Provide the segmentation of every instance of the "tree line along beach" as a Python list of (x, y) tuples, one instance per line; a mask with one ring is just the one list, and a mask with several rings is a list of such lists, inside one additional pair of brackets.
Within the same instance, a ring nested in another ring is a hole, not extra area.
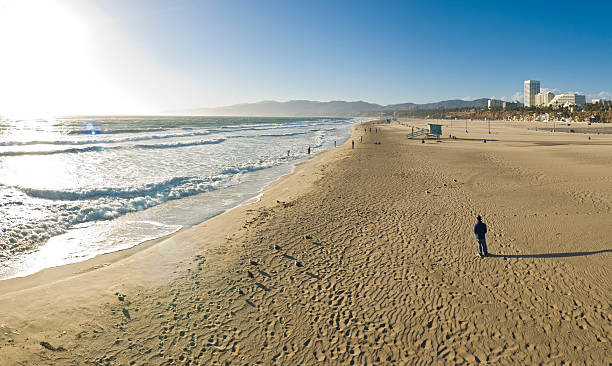
[[(487, 123), (471, 121), (466, 134), (464, 124), (444, 122), (442, 139), (408, 140), (411, 126), (426, 127), (426, 120), (402, 120), (386, 124), (375, 121), (354, 125), (349, 140), (297, 166), (294, 172), (268, 185), (260, 197), (192, 227), (134, 247), (81, 262), (48, 269), (26, 277), (0, 281), (0, 358), (11, 364), (346, 364), (547, 364), (611, 364), (612, 319), (612, 255), (610, 213), (612, 206), (612, 138), (609, 134), (565, 133), (529, 129), (527, 124), (493, 123), (489, 135)], [(488, 225), (488, 258), (478, 259), (472, 227), (478, 214)], [(379, 133), (363, 131), (371, 126)]]

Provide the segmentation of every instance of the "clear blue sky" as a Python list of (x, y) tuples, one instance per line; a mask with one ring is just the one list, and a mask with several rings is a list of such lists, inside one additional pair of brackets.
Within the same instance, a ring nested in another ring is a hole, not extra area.
[[(538, 79), (542, 86), (559, 92), (574, 91), (586, 94), (588, 99), (601, 95), (610, 99), (612, 90), (612, 1), (571, 2), (557, 1), (279, 1), (215, 1), (102, 0), (98, 1), (66, 0), (57, 2), (87, 27), (89, 50), (105, 78), (98, 82), (101, 91), (95, 96), (103, 104), (113, 90), (120, 90), (122, 97), (115, 103), (128, 112), (131, 97), (140, 109), (133, 112), (153, 112), (171, 109), (222, 105), (263, 100), (364, 100), (384, 104), (407, 102), (419, 103), (458, 98), (511, 97), (521, 93), (523, 80)], [(84, 76), (75, 79), (81, 90), (93, 87), (83, 83)], [(101, 106), (114, 113), (112, 102)], [(97, 73), (96, 69), (83, 71), (83, 75)]]

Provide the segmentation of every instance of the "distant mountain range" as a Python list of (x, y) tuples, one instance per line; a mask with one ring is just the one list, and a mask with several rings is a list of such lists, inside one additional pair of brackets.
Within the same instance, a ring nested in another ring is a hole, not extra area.
[(423, 110), (434, 109), (451, 109), (477, 107), (487, 107), (487, 98), (482, 98), (471, 101), (459, 100), (449, 100), (425, 104), (407, 103), (395, 104), (386, 106), (362, 101), (332, 101), (326, 102), (303, 100), (295, 100), (286, 102), (270, 101), (265, 101), (254, 103), (248, 103), (212, 108), (202, 108), (174, 111), (165, 114), (182, 115), (225, 116), (252, 116), (269, 117), (286, 116), (284, 117), (348, 116), (374, 114), (381, 111)]

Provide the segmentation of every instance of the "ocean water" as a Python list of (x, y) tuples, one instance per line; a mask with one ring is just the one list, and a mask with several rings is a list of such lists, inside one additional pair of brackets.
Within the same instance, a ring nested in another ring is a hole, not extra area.
[[(162, 117), (71, 117), (48, 120), (0, 120), (0, 279), (27, 275), (45, 268), (84, 260), (99, 254), (128, 248), (144, 241), (172, 233), (184, 226), (194, 225), (258, 195), (266, 184), (291, 171), (296, 164), (347, 139), (352, 125), (360, 119), (298, 118)], [(311, 146), (311, 156), (307, 154), (307, 146)]]

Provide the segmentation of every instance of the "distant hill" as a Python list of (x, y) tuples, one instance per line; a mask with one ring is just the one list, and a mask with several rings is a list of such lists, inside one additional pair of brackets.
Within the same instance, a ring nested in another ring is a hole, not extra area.
[(488, 98), (481, 98), (474, 100), (470, 101), (462, 100), (449, 100), (437, 102), (421, 104), (410, 103), (406, 103), (390, 105), (383, 108), (386, 110), (419, 110), (442, 109), (450, 109), (467, 108), (478, 107), (483, 108), (488, 106)]
[(418, 110), (437, 109), (450, 109), (476, 107), (487, 107), (487, 97), (471, 101), (457, 100), (450, 100), (424, 104), (406, 103), (383, 106), (382, 105), (360, 101), (349, 102), (345, 101), (332, 101), (326, 102), (303, 100), (295, 100), (286, 102), (270, 101), (265, 101), (254, 103), (248, 103), (212, 108), (202, 108), (174, 111), (165, 114), (184, 115), (225, 116), (271, 116), (301, 117), (306, 116), (314, 117), (319, 116), (346, 116), (372, 114), (382, 111)]
[(229, 116), (284, 116), (288, 117), (295, 116), (343, 116), (381, 110), (382, 106), (376, 104), (359, 101), (354, 102), (338, 101), (323, 102), (303, 100), (294, 100), (289, 102), (266, 101), (233, 105), (213, 108), (201, 108), (174, 112), (173, 114), (200, 115)]

